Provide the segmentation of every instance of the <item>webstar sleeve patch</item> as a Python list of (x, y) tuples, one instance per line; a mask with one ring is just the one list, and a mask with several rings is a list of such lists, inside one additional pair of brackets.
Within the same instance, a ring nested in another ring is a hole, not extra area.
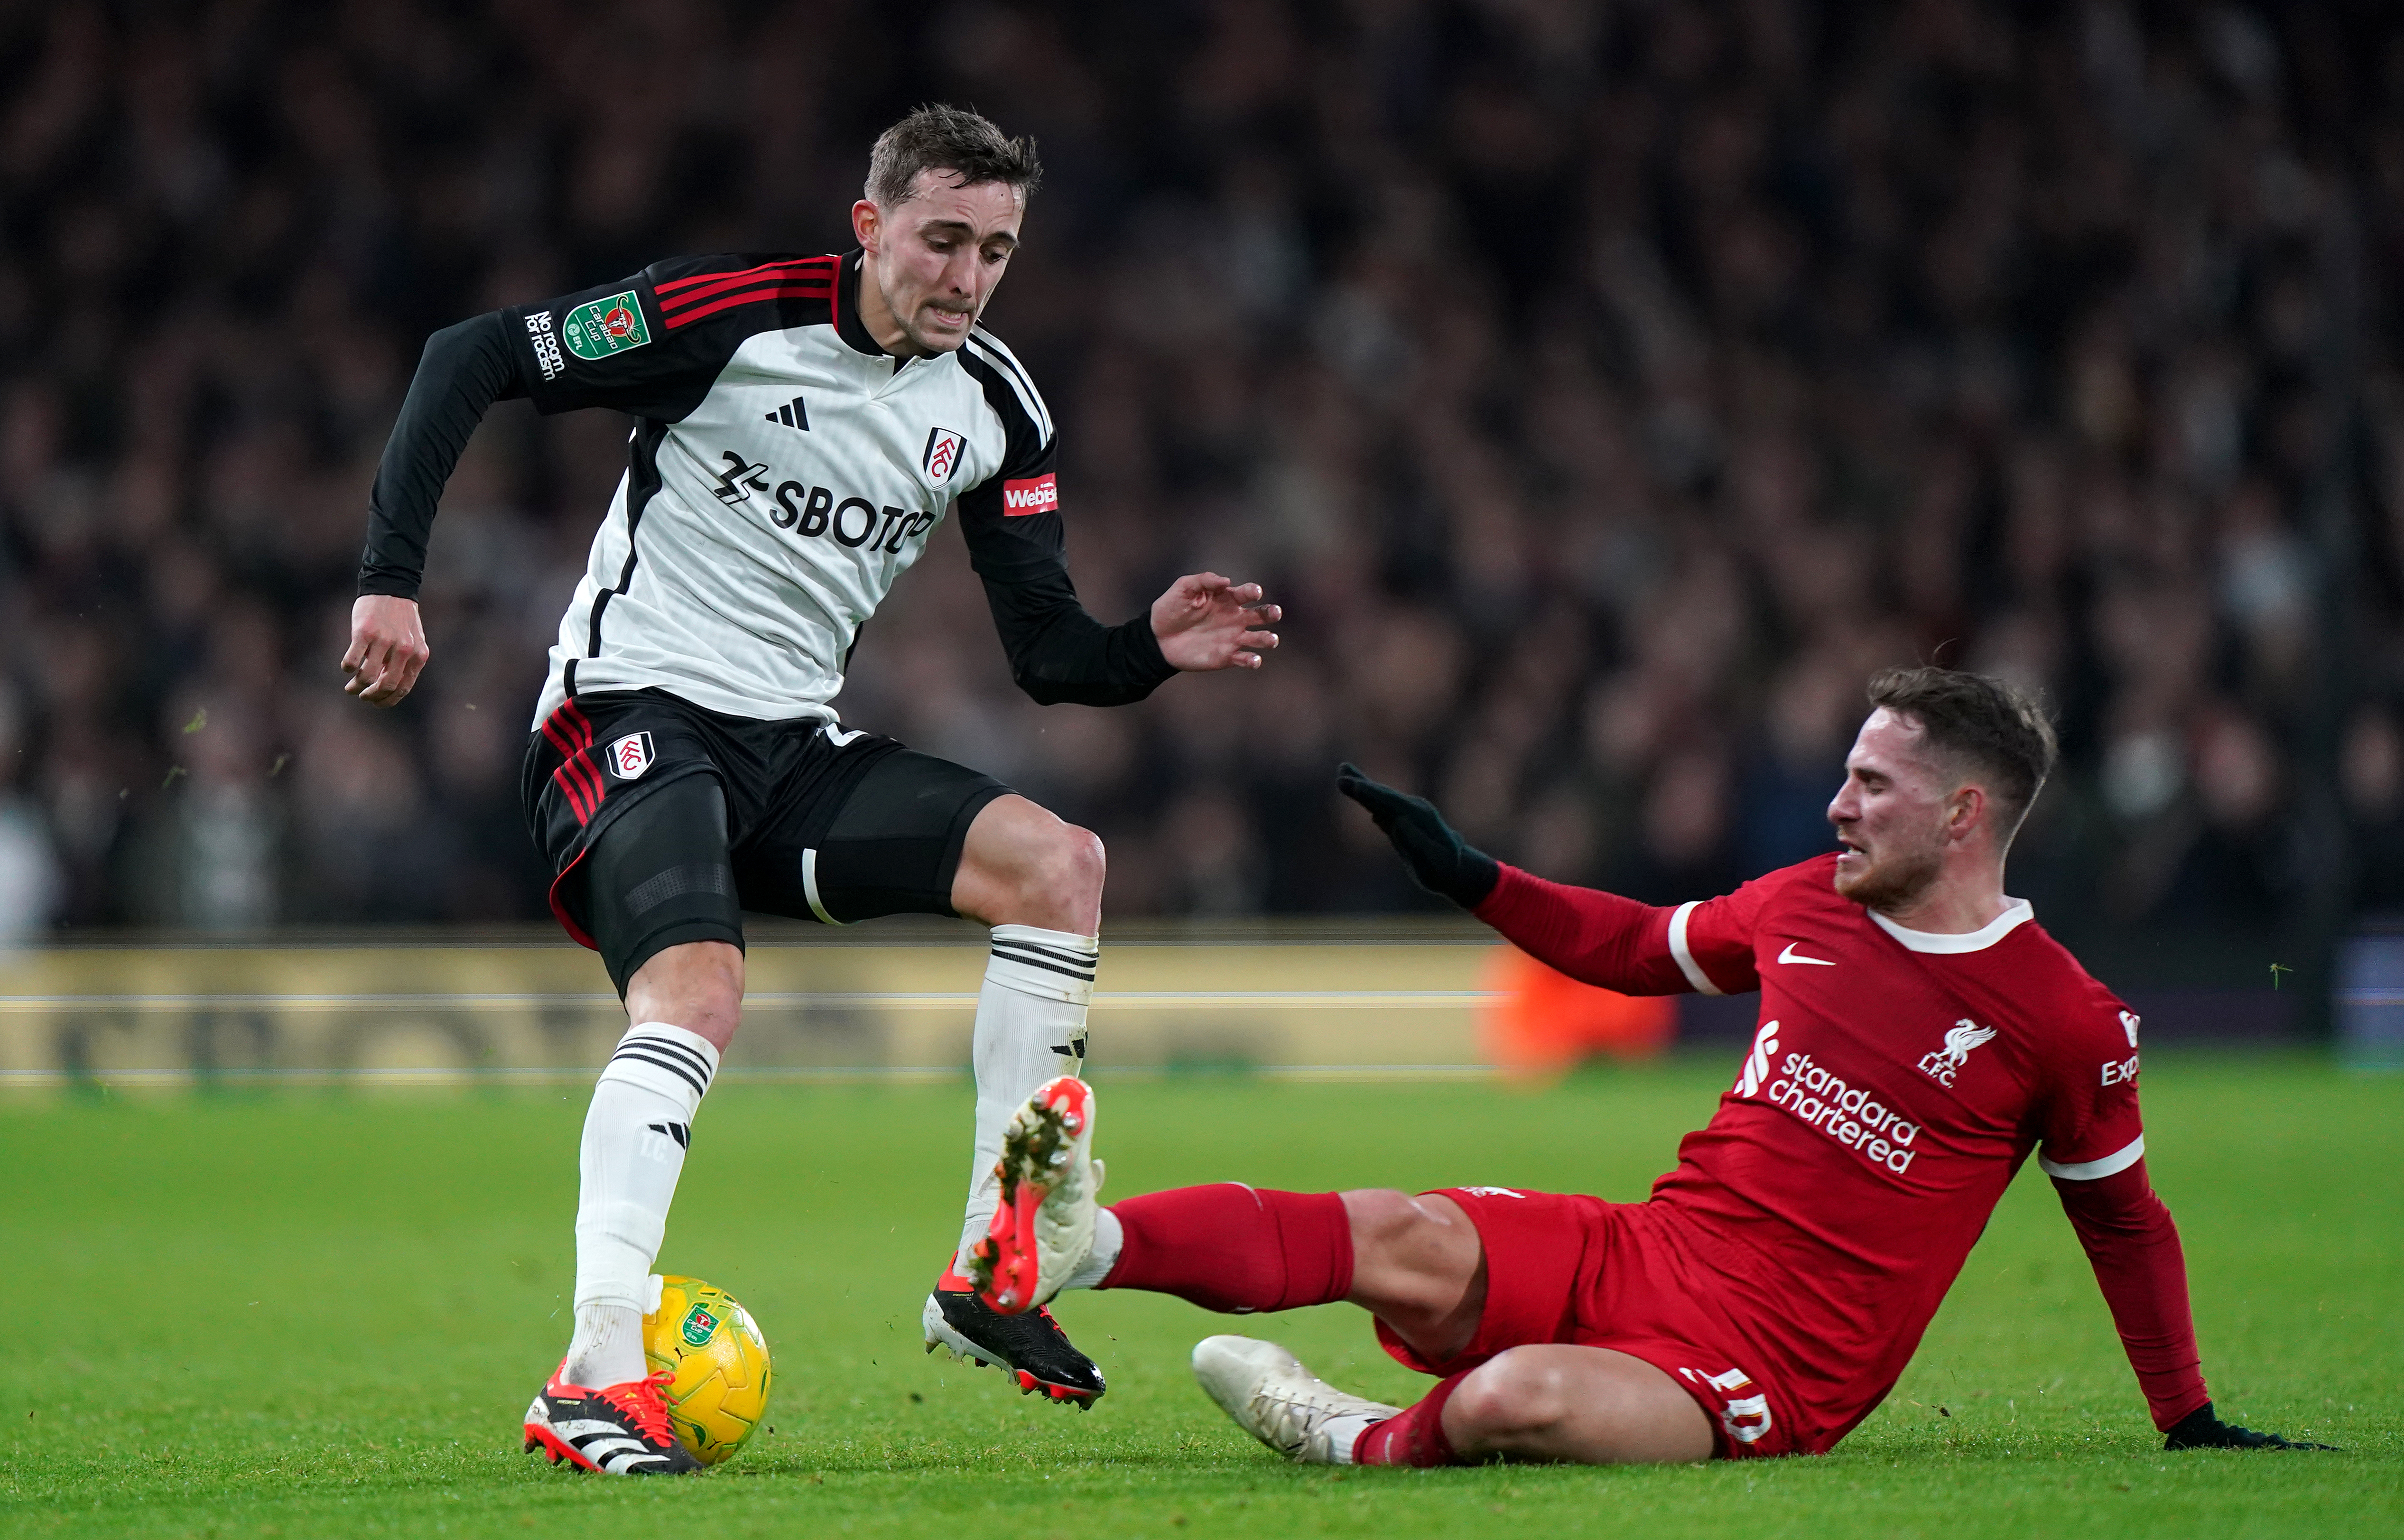
[(1024, 480), (1005, 480), (1002, 484), (1002, 511), (1005, 517), (1017, 517), (1058, 511), (1058, 500), (1055, 474), (1048, 471), (1040, 476)]

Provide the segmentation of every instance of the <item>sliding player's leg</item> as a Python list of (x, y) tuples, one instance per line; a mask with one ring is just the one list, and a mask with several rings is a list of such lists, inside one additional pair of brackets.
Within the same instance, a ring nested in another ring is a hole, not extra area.
[[(1326, 1385), (1276, 1344), (1237, 1337), (1209, 1337), (1195, 1352), (1196, 1378), (1231, 1418), (1271, 1448), (1305, 1463), (1435, 1465), (1500, 1457), (1596, 1463), (1678, 1462), (1709, 1458), (1714, 1443), (1699, 1405), (1660, 1368), (1625, 1352), (1554, 1342), (1578, 1281), (1585, 1200), (1494, 1189), (1410, 1195), (1383, 1189), (1306, 1196), (1223, 1183), (1133, 1197), (1096, 1215), (1094, 1250), (1062, 1287), (1148, 1288), (1219, 1310), (1267, 1311), (1345, 1299), (1369, 1309), (1405, 1361), (1439, 1371), (1458, 1361), (1470, 1363), (1407, 1410), (1373, 1403)], [(1489, 1251), (1486, 1230), (1493, 1230), (1502, 1254)], [(1477, 1202), (1484, 1227), (1463, 1205)]]
[(526, 1442), (589, 1468), (624, 1475), (697, 1468), (670, 1434), (642, 1352), (641, 1322), (649, 1282), (700, 1103), (739, 1024), (743, 984), (740, 918), (729, 859), (724, 797), (714, 777), (690, 774), (658, 786), (617, 814), (573, 869), (576, 903), (625, 1001), (630, 1025), (594, 1087), (580, 1140), (573, 1337), (558, 1371), (528, 1410)]
[[(1527, 1460), (1593, 1463), (1700, 1462), (1711, 1458), (1715, 1445), (1711, 1422), (1697, 1401), (1663, 1370), (1639, 1357), (1601, 1347), (1550, 1343), (1516, 1346), (1449, 1383), (1455, 1387), (1431, 1421), (1444, 1438), (1420, 1446), (1429, 1427), (1394, 1428), (1374, 1443), (1377, 1454), (1399, 1456), (1361, 1462), (1419, 1464), (1475, 1461), (1500, 1456)], [(1448, 1446), (1452, 1459), (1436, 1458)]]
[(1345, 1193), (1354, 1253), (1354, 1280), (1347, 1297), (1373, 1311), (1385, 1333), (1424, 1366), (1470, 1360), (1475, 1366), (1447, 1375), (1417, 1405), (1399, 1410), (1349, 1395), (1322, 1382), (1275, 1344), (1216, 1337), (1196, 1347), (1196, 1377), (1232, 1419), (1274, 1449), (1305, 1463), (1436, 1466), (1501, 1457), (1599, 1463), (1698, 1461), (1713, 1452), (1712, 1428), (1695, 1401), (1658, 1367), (1617, 1351), (1534, 1340), (1559, 1328), (1575, 1272), (1558, 1247), (1523, 1251), (1506, 1231), (1503, 1255), (1491, 1253), (1461, 1202), (1443, 1194)]
[(1095, 1216), (1093, 1250), (1059, 1287), (1132, 1289), (1171, 1294), (1209, 1310), (1237, 1313), (1270, 1312), (1345, 1300), (1363, 1306), (1433, 1361), (1453, 1355), (1475, 1330), (1485, 1285), (1478, 1232), (1449, 1197), (1379, 1190), (1306, 1194), (1223, 1183), (1141, 1195), (1103, 1209)]

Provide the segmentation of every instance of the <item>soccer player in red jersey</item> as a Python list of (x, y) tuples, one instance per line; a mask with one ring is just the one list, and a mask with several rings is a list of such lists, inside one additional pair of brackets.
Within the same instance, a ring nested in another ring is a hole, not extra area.
[(1932, 667), (1882, 674), (1829, 813), (1840, 849), (1755, 879), (1724, 897), (1664, 908), (1541, 879), (1469, 847), (1432, 806), (1343, 767), (1338, 788), (1368, 808), (1423, 885), (1461, 903), (1527, 951), (1576, 978), (1631, 994), (1761, 992), (1759, 1025), (1732, 1085), (1642, 1204), (1487, 1186), (1304, 1195), (1222, 1184), (1153, 1193), (1092, 1212), (1091, 1181), (1060, 1180), (1051, 1197), (1031, 1164), (984, 1246), (986, 1271), (1024, 1277), (1012, 1236), (1086, 1234), (1066, 1207), (1085, 1205), (1093, 1239), (1043, 1257), (1038, 1300), (1063, 1287), (1142, 1288), (1226, 1311), (1274, 1310), (1347, 1299), (1371, 1309), (1387, 1350), (1441, 1382), (1406, 1411), (1328, 1387), (1274, 1343), (1218, 1336), (1195, 1349), (1196, 1375), (1224, 1410), (1270, 1447), (1307, 1463), (1432, 1465), (1497, 1457), (1613, 1463), (1825, 1452), (1863, 1421), (1893, 1387), (2003, 1192), (2034, 1150), (2087, 1253), (2166, 1447), (2297, 1447), (2216, 1420), (2200, 1367), (2178, 1234), (2146, 1177), (2138, 1099), (2138, 1020), (2004, 892), (2006, 848), (2054, 763), (2055, 738), (2040, 708), (1996, 679)]

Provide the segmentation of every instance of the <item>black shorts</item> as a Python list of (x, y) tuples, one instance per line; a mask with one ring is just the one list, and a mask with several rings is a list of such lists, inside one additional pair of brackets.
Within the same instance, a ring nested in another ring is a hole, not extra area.
[(952, 916), (950, 893), (969, 826), (985, 805), (1010, 790), (993, 777), (907, 749), (896, 740), (809, 719), (776, 721), (726, 716), (699, 707), (660, 690), (585, 694), (564, 703), (532, 735), (522, 778), (529, 831), (553, 869), (551, 908), (572, 938), (599, 951), (622, 995), (632, 973), (664, 947), (700, 939), (742, 945), (741, 910), (840, 924), (905, 911)]

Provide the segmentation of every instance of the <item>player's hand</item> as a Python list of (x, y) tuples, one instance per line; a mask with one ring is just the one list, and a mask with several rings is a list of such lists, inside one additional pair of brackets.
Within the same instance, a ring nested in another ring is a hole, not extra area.
[(416, 601), (402, 596), (371, 595), (359, 596), (353, 609), (351, 640), (341, 665), (347, 678), (345, 692), (382, 708), (398, 704), (411, 691), (430, 656)]
[(1280, 607), (1265, 601), (1261, 586), (1255, 583), (1237, 584), (1217, 573), (1183, 576), (1150, 608), (1151, 625), (1166, 660), (1181, 671), (1212, 671), (1232, 667), (1256, 669), (1263, 665), (1265, 651), (1277, 648), (1279, 636), (1265, 627), (1282, 619)]
[(2261, 1434), (2217, 1419), (2209, 1401), (2167, 1431), (2164, 1449), (2170, 1450), (2210, 1449), (2336, 1449), (2335, 1446), (2305, 1441), (2292, 1441), (2275, 1434)]
[(1368, 810), (1379, 830), (1387, 834), (1420, 887), (1473, 910), (1491, 893), (1500, 877), (1500, 864), (1494, 859), (1466, 843), (1430, 802), (1373, 780), (1349, 761), (1339, 765), (1335, 789)]

